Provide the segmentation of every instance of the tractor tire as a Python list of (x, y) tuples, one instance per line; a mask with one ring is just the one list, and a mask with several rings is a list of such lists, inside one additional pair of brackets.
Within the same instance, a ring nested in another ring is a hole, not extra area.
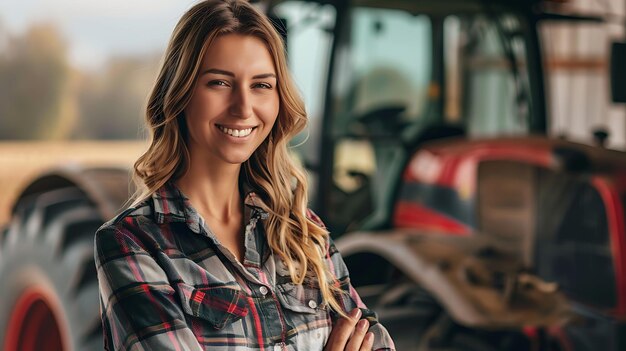
[(99, 310), (98, 287), (93, 251), (94, 233), (104, 221), (95, 206), (82, 191), (74, 186), (36, 194), (19, 202), (9, 226), (0, 232), (0, 348), (5, 351), (33, 351), (38, 350), (57, 351), (103, 351), (103, 343)]

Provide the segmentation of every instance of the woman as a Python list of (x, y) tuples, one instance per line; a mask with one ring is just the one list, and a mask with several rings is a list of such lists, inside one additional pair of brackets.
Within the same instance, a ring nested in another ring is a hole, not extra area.
[(96, 256), (106, 348), (110, 350), (258, 350), (392, 350), (393, 343), (384, 327), (377, 323), (374, 314), (367, 310), (349, 283), (346, 267), (319, 218), (307, 209), (307, 189), (304, 173), (288, 158), (288, 140), (304, 128), (306, 121), (304, 106), (289, 75), (281, 39), (267, 18), (243, 0), (208, 0), (195, 5), (181, 19), (175, 29), (147, 107), (147, 120), (151, 133), (151, 145), (135, 164), (135, 180), (143, 190), (131, 207), (101, 227), (96, 234)]

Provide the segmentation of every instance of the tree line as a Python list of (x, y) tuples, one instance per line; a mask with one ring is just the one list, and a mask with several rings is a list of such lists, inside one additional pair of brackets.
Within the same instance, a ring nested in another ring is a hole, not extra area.
[(160, 54), (141, 56), (122, 56), (110, 58), (100, 70), (90, 71), (73, 67), (69, 61), (67, 44), (57, 27), (51, 24), (35, 24), (20, 35), (12, 35), (0, 25), (0, 140), (136, 139), (143, 136), (143, 124), (144, 106), (158, 67)]

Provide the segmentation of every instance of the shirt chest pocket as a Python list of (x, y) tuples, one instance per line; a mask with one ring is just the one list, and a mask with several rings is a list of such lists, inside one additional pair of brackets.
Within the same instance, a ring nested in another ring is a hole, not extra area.
[(316, 314), (326, 312), (321, 293), (318, 288), (304, 285), (298, 285), (291, 283), (286, 283), (284, 284), (277, 285), (277, 296), (282, 306), (291, 311), (306, 314)]
[(221, 287), (216, 287), (196, 288), (185, 285), (182, 289), (182, 306), (185, 313), (194, 317), (207, 321), (214, 329), (219, 330), (232, 323), (244, 317), (248, 314), (248, 308), (245, 294), (239, 290), (231, 288)]

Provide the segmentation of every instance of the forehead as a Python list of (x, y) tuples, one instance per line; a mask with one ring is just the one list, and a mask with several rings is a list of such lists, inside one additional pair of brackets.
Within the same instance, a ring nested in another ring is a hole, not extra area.
[(275, 73), (275, 63), (266, 43), (257, 37), (249, 35), (231, 34), (217, 36), (209, 45), (202, 59), (201, 68), (208, 69), (215, 68), (230, 71), (236, 73), (244, 73), (249, 72), (254, 74), (259, 73)]

